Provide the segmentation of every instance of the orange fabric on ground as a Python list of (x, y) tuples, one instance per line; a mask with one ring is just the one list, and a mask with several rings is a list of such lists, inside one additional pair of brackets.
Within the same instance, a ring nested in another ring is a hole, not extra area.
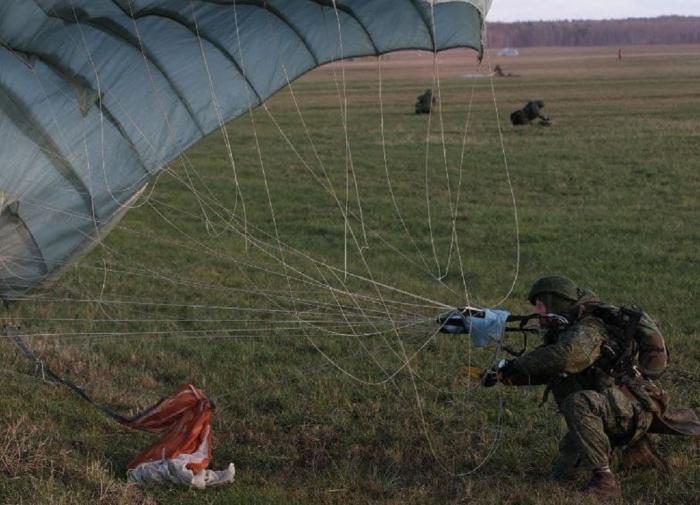
[(165, 459), (172, 459), (184, 454), (193, 454), (193, 459), (186, 466), (196, 474), (205, 469), (211, 460), (211, 426), (212, 404), (202, 390), (189, 384), (182, 387), (172, 396), (164, 399), (134, 419), (123, 423), (128, 427), (163, 434), (160, 440), (140, 453), (129, 463), (128, 468), (132, 469), (140, 464)]

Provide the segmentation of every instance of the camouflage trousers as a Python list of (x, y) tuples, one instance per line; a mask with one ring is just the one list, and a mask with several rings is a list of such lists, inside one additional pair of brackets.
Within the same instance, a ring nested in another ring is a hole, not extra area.
[(638, 439), (646, 433), (653, 419), (652, 414), (642, 409), (638, 401), (628, 398), (618, 387), (611, 387), (602, 392), (591, 390), (582, 390), (571, 394), (564, 399), (560, 406), (560, 410), (564, 417), (568, 431), (559, 444), (559, 452), (554, 469), (555, 477), (562, 478), (580, 464), (588, 465), (593, 468), (597, 468), (609, 465), (613, 445), (627, 444)]

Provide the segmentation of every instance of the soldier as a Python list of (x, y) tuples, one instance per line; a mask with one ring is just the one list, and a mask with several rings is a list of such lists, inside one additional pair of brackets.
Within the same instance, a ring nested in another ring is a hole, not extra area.
[(541, 111), (545, 105), (542, 100), (534, 100), (528, 102), (524, 107), (513, 112), (510, 116), (511, 122), (514, 126), (530, 124), (533, 120), (539, 119), (542, 126), (550, 126), (551, 122), (550, 118), (542, 114)]
[(533, 284), (528, 297), (543, 324), (544, 341), (541, 346), (515, 359), (502, 362), (497, 369), (484, 375), (484, 386), (492, 386), (498, 381), (512, 386), (547, 384), (545, 399), (551, 391), (569, 430), (560, 442), (558, 455), (552, 468), (552, 477), (558, 481), (572, 478), (581, 464), (591, 467), (594, 472), (583, 492), (605, 498), (618, 497), (621, 490), (609, 466), (613, 447), (623, 448), (621, 459), (624, 466), (632, 467), (662, 462), (647, 438), (647, 432), (684, 435), (700, 435), (700, 423), (692, 410), (668, 411), (668, 395), (653, 381), (665, 371), (668, 361), (667, 349), (658, 327), (646, 314), (636, 307), (616, 307), (598, 301), (592, 292), (580, 288), (566, 277), (550, 276), (540, 278)]
[(427, 114), (431, 112), (433, 106), (436, 105), (437, 100), (433, 95), (432, 89), (426, 89), (424, 93), (418, 96), (415, 106), (415, 113), (418, 114), (424, 113)]

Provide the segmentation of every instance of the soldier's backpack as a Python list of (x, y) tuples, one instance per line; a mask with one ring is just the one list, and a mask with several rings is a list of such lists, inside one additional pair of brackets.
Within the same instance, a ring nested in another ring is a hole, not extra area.
[(541, 109), (544, 108), (544, 102), (540, 100), (535, 100), (527, 103), (523, 109), (522, 109), (528, 121), (532, 121), (540, 117), (541, 113)]
[(602, 320), (608, 330), (611, 337), (602, 347), (602, 357), (598, 366), (605, 369), (612, 376), (627, 373), (633, 370), (646, 378), (654, 379), (662, 375), (668, 366), (669, 358), (669, 353), (662, 335), (655, 323), (639, 306), (625, 305), (619, 307), (599, 302), (594, 302), (581, 305), (581, 315), (591, 315)]
[(525, 113), (522, 109), (518, 109), (511, 113), (510, 118), (512, 125), (517, 126), (530, 124)]

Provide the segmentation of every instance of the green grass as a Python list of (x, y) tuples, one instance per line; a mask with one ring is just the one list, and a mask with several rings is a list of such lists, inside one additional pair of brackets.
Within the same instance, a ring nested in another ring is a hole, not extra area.
[[(663, 381), (676, 404), (700, 409), (697, 301), (699, 227), (700, 146), (697, 48), (656, 48), (629, 52), (620, 63), (604, 50), (571, 50), (555, 58), (547, 51), (527, 50), (520, 60), (500, 62), (522, 77), (495, 80), (505, 150), (518, 208), (520, 270), (510, 296), (516, 264), (516, 222), (488, 80), (476, 80), (463, 166), (459, 166), (472, 83), (447, 72), (441, 85), (446, 161), (437, 115), (431, 118), (412, 115), (414, 97), (430, 85), (430, 78), (388, 76), (382, 86), (388, 172), (408, 234), (395, 212), (384, 169), (377, 85), (372, 73), (348, 72), (348, 134), (358, 192), (350, 178), (348, 271), (404, 291), (376, 288), (365, 279), (343, 278), (346, 225), (339, 208), (346, 207), (346, 148), (337, 92), (329, 70), (313, 74), (293, 86), (315, 146), (311, 147), (287, 90), (270, 101), (270, 112), (308, 166), (291, 150), (264, 109), (254, 111), (255, 135), (248, 116), (229, 124), (235, 174), (220, 132), (205, 139), (161, 176), (153, 189), (96, 250), (34, 299), (7, 310), (4, 317), (23, 326), (29, 341), (58, 370), (85, 387), (99, 400), (132, 414), (189, 381), (205, 389), (217, 405), (214, 426), (214, 469), (234, 461), (238, 470), (234, 486), (202, 492), (166, 488), (138, 489), (125, 483), (126, 464), (154, 437), (120, 428), (63, 389), (40, 382), (30, 363), (7, 342), (0, 343), (4, 366), (0, 420), (0, 503), (212, 503), (437, 503), (532, 504), (584, 503), (575, 491), (581, 482), (560, 488), (545, 479), (563, 427), (551, 404), (539, 408), (540, 388), (482, 390), (467, 380), (465, 366), (489, 366), (493, 352), (470, 349), (464, 337), (439, 335), (430, 340), (440, 306), (411, 295), (455, 306), (466, 303), (457, 254), (450, 254), (452, 224), (447, 182), (454, 197), (462, 177), (455, 226), (469, 302), (525, 311), (528, 285), (543, 272), (567, 274), (613, 303), (639, 303), (658, 320), (672, 351), (672, 364)], [(667, 438), (660, 444), (675, 470), (669, 478), (650, 471), (620, 474), (627, 503), (694, 503), (700, 500), (698, 441)], [(512, 129), (507, 113), (535, 97), (543, 97), (554, 126)], [(414, 357), (409, 368), (387, 377), (401, 367), (405, 354)], [(268, 188), (280, 241), (280, 252), (267, 194)], [(393, 332), (391, 322), (417, 324)], [(257, 134), (267, 186), (256, 148)], [(319, 321), (316, 325), (300, 324), (298, 318)], [(499, 399), (506, 407), (499, 423)]]

